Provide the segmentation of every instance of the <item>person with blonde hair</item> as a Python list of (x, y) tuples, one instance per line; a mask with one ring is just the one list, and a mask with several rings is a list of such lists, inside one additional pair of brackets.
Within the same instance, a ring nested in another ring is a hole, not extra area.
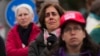
[(37, 25), (36, 27), (36, 23), (35, 25), (33, 22), (34, 17), (33, 19), (34, 15), (34, 14), (33, 10), (30, 5), (26, 4), (20, 4), (16, 7), (15, 11), (15, 15), (17, 23), (13, 28), (12, 27), (8, 33), (6, 43), (6, 50), (7, 56), (28, 56), (28, 47), (30, 43), (30, 42), (35, 40), (37, 35), (40, 33), (40, 29)]

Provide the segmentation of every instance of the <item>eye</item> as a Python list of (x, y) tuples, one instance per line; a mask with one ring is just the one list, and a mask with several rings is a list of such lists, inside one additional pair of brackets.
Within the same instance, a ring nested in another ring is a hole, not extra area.
[(71, 31), (71, 28), (67, 27), (64, 29), (64, 33), (65, 32)]
[(28, 15), (29, 14), (25, 13), (24, 16)]
[(56, 16), (58, 14), (56, 12), (52, 12), (52, 16)]
[(49, 17), (50, 15), (50, 13), (46, 13), (45, 16), (45, 17)]
[(17, 15), (20, 16), (22, 16), (22, 14)]

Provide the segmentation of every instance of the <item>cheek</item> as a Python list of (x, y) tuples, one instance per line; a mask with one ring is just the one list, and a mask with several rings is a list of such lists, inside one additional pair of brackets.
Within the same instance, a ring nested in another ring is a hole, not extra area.
[(58, 19), (60, 18), (56, 19), (57, 23), (61, 24), (60, 23), (60, 19)]
[(55, 24), (57, 27), (60, 26), (60, 19), (58, 18), (56, 18), (55, 22), (56, 20), (56, 24)]
[(45, 23), (49, 22), (48, 21), (48, 18), (45, 18)]
[(84, 39), (86, 36), (85, 32), (81, 31), (83, 32), (81, 32)]
[(29, 22), (32, 21), (33, 18), (29, 18)]
[(47, 27), (47, 25), (48, 19), (46, 18), (45, 17), (45, 22), (44, 22)]
[(21, 20), (18, 16), (16, 19), (17, 22), (20, 22)]
[(68, 41), (68, 39), (69, 39), (67, 34), (65, 33), (63, 33), (62, 38), (63, 41)]
[(60, 22), (60, 17), (59, 16), (55, 18), (56, 20), (56, 21)]
[(33, 18), (31, 16), (27, 16), (27, 19), (26, 20), (30, 22), (30, 20), (31, 22)]
[(46, 24), (48, 20), (46, 19), (48, 18), (45, 18), (45, 22)]
[(78, 34), (80, 40), (82, 40), (86, 37), (85, 34), (86, 33), (80, 32), (82, 33)]

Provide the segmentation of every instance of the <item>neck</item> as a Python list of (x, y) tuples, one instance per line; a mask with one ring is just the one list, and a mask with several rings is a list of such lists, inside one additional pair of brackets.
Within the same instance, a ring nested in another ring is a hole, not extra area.
[(20, 25), (21, 28), (26, 29), (32, 25), (32, 23), (30, 23), (30, 24), (26, 26), (22, 26)]
[(55, 30), (48, 30), (49, 33)]
[[(55, 28), (57, 29), (47, 29), (49, 33), (55, 31), (59, 29), (59, 28)], [(59, 30), (59, 31), (60, 31), (61, 30)]]
[(79, 46), (67, 46), (67, 53), (72, 54), (79, 54), (80, 53), (81, 45), (77, 45)]
[(29, 26), (25, 26), (21, 28), (27, 29), (28, 27)]

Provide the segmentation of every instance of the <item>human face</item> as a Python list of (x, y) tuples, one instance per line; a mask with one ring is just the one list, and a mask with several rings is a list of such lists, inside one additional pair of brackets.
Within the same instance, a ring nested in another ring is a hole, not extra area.
[(19, 8), (17, 12), (17, 16), (16, 16), (18, 24), (23, 27), (27, 28), (28, 26), (32, 21), (33, 16), (32, 13), (30, 13), (28, 9), (23, 7), (21, 8)]
[(49, 32), (54, 30), (58, 28), (60, 24), (60, 15), (59, 15), (57, 10), (52, 6), (51, 6), (47, 8), (45, 14), (45, 23), (46, 27)]
[(65, 42), (67, 47), (78, 47), (82, 45), (83, 41), (83, 40), (85, 37), (85, 33), (82, 29), (82, 28), (79, 24), (71, 22), (69, 23), (65, 26), (64, 31), (62, 36), (62, 40)]

